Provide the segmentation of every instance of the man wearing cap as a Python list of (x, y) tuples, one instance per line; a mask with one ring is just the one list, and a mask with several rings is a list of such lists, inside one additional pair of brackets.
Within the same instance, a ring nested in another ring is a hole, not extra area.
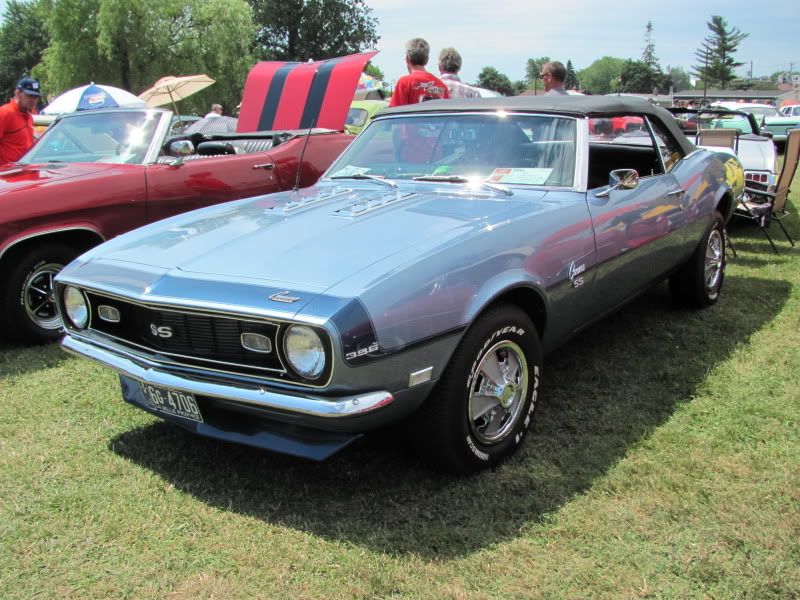
[(38, 81), (28, 77), (23, 77), (17, 84), (14, 97), (6, 104), (0, 107), (0, 164), (14, 162), (21, 158), (34, 143), (32, 110), (33, 112), (41, 95)]

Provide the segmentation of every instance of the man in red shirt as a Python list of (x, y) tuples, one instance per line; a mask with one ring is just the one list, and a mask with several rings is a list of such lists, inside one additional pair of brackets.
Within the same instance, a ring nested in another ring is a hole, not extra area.
[(426, 71), (425, 66), (428, 62), (430, 53), (430, 46), (424, 39), (414, 38), (406, 43), (406, 64), (409, 74), (400, 78), (397, 82), (390, 101), (390, 107), (412, 104), (433, 99), (445, 99), (450, 98), (448, 88), (441, 79)]
[(38, 81), (28, 77), (23, 77), (17, 84), (14, 98), (0, 108), (0, 164), (14, 162), (21, 158), (33, 144), (33, 120), (31, 113), (35, 108), (41, 94)]

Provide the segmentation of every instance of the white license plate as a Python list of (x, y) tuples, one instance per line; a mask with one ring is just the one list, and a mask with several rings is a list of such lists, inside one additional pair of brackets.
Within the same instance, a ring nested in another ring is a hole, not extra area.
[(169, 388), (149, 384), (140, 381), (139, 384), (143, 393), (144, 401), (157, 411), (203, 423), (203, 419), (193, 394), (186, 392)]

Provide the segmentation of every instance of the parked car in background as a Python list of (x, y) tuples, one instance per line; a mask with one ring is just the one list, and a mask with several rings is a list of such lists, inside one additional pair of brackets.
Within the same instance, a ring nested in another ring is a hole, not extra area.
[(800, 111), (795, 115), (793, 110), (793, 115), (783, 115), (766, 117), (764, 121), (763, 129), (771, 133), (775, 142), (781, 145), (785, 144), (789, 131), (796, 128), (800, 127)]
[(752, 113), (758, 121), (762, 131), (770, 133), (774, 142), (780, 147), (785, 143), (789, 130), (800, 126), (800, 114), (787, 116), (782, 114), (773, 106), (751, 103), (718, 102), (711, 105), (732, 110), (738, 110)]
[(345, 132), (356, 135), (362, 131), (373, 117), (379, 112), (389, 106), (388, 101), (382, 100), (355, 100), (351, 103), (345, 123)]
[(781, 116), (800, 116), (800, 104), (784, 106), (779, 110)]
[(701, 144), (700, 129), (734, 129), (737, 133), (733, 150), (742, 163), (746, 181), (754, 181), (769, 186), (775, 184), (777, 175), (777, 154), (771, 133), (762, 131), (755, 116), (750, 112), (722, 109), (710, 109), (670, 108), (682, 130), (690, 140), (697, 144)]
[[(406, 419), (412, 444), (426, 460), (449, 471), (470, 472), (493, 466), (519, 447), (531, 424), (541, 389), (542, 356), (589, 324), (666, 278), (676, 301), (701, 308), (719, 298), (725, 271), (724, 226), (743, 193), (743, 175), (739, 161), (731, 155), (693, 147), (667, 112), (644, 101), (590, 96), (525, 97), (434, 101), (388, 110), (377, 116), (316, 185), (305, 190), (252, 198), (183, 214), (123, 235), (80, 256), (58, 275), (56, 296), (67, 327), (63, 347), (119, 371), (124, 400), (198, 434), (322, 460), (368, 431)], [(591, 119), (626, 117), (643, 119), (650, 143), (590, 139)]]
[(771, 105), (759, 103), (740, 102), (718, 101), (711, 104), (710, 108), (714, 108), (721, 109), (747, 112), (753, 114), (760, 125), (763, 121), (763, 118), (775, 116), (779, 114), (777, 108)]
[[(287, 84), (282, 93), (268, 94), (258, 84), (266, 86), (277, 71), (292, 71), (283, 63), (259, 63), (257, 69), (266, 81), (258, 80), (245, 93), (242, 109), (268, 122), (269, 130), (219, 134), (172, 134), (173, 114), (168, 109), (107, 109), (62, 115), (18, 163), (5, 165), (0, 171), (0, 270), (4, 284), (0, 292), (0, 336), (31, 342), (58, 338), (62, 324), (54, 302), (53, 279), (57, 272), (80, 253), (127, 230), (188, 210), (250, 196), (312, 185), (354, 137), (341, 132), (350, 100), (367, 55), (360, 55), (354, 60), (336, 59), (326, 89), (317, 89), (303, 116), (313, 123), (338, 124), (338, 131), (299, 125), (298, 109), (303, 110), (303, 90)], [(302, 68), (327, 68), (324, 64), (302, 63)], [(305, 95), (313, 95), (307, 82)]]

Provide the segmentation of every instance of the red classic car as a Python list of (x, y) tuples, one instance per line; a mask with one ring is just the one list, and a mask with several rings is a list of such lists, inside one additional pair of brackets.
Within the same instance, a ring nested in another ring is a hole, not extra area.
[(159, 109), (118, 109), (82, 112), (62, 116), (18, 163), (0, 165), (0, 275), (4, 284), (0, 290), (0, 336), (21, 341), (39, 341), (57, 338), (62, 331), (53, 296), (53, 277), (63, 266), (88, 249), (123, 232), (175, 214), (213, 204), (313, 184), (354, 137), (341, 132), (363, 66), (376, 53), (367, 53), (312, 63), (259, 63), (249, 74), (236, 134), (170, 134), (173, 112)]

